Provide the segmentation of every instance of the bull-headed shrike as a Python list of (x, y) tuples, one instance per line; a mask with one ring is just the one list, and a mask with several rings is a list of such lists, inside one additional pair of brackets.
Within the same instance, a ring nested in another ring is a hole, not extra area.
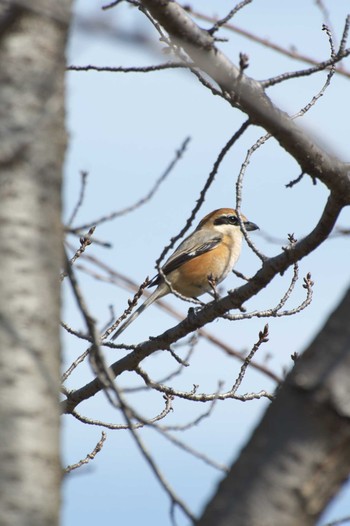
[[(236, 210), (228, 208), (221, 208), (210, 213), (201, 220), (194, 232), (183, 241), (165, 263), (162, 269), (165, 279), (161, 274), (157, 274), (149, 283), (148, 288), (157, 285), (156, 289), (134, 313), (119, 327), (112, 337), (113, 340), (119, 336), (147, 307), (160, 298), (174, 291), (187, 298), (195, 298), (213, 290), (213, 286), (223, 281), (232, 270), (240, 255), (243, 235), (240, 226)], [(259, 228), (255, 223), (248, 221), (244, 215), (240, 214), (244, 226), (247, 231), (253, 231)]]

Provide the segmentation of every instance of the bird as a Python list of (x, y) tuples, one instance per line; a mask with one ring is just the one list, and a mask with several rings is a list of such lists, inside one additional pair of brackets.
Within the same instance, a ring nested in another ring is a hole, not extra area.
[[(116, 339), (144, 310), (157, 300), (174, 291), (187, 298), (196, 298), (207, 292), (213, 292), (213, 286), (223, 281), (232, 270), (240, 255), (243, 236), (236, 210), (231, 208), (221, 208), (213, 211), (205, 216), (199, 223), (196, 229), (182, 242), (165, 263), (158, 274), (150, 282), (147, 287), (158, 286), (155, 290), (133, 314), (120, 326), (112, 336), (112, 340)], [(244, 214), (239, 214), (247, 232), (260, 229), (255, 223), (248, 221)]]

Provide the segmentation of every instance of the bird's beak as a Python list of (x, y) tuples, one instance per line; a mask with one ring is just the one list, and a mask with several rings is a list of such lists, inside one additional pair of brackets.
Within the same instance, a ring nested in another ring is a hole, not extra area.
[(249, 221), (245, 221), (247, 222), (244, 222), (245, 229), (248, 231), (253, 231), (259, 229), (259, 227), (254, 223)]

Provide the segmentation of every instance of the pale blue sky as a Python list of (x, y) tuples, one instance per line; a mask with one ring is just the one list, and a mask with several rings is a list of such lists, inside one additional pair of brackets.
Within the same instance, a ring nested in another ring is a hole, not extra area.
[[(72, 73), (67, 74), (67, 122), (70, 138), (66, 164), (65, 209), (67, 218), (79, 194), (80, 170), (90, 172), (85, 202), (75, 224), (88, 222), (133, 203), (145, 194), (163, 171), (186, 136), (192, 137), (187, 153), (150, 203), (131, 214), (100, 226), (96, 232), (98, 238), (112, 242), (113, 248), (90, 247), (89, 252), (140, 283), (154, 272), (154, 263), (164, 246), (183, 226), (222, 147), (245, 119), (243, 115), (204, 89), (191, 74), (177, 69), (150, 74)], [(102, 524), (114, 524), (166, 526), (170, 524), (168, 499), (141, 457), (126, 431), (108, 431), (108, 441), (93, 463), (68, 477), (64, 487), (63, 526)], [(325, 203), (328, 191), (320, 184), (314, 187), (307, 176), (291, 190), (284, 185), (299, 175), (298, 165), (272, 139), (253, 156), (246, 174), (242, 209), (249, 219), (257, 223), (265, 234), (285, 240), (290, 231), (299, 239), (314, 226)], [(311, 306), (298, 316), (270, 321), (270, 341), (261, 352), (260, 360), (269, 355), (269, 366), (278, 373), (291, 365), (290, 354), (303, 350), (337, 303), (349, 282), (349, 243), (335, 237), (300, 264), (300, 276), (311, 270), (315, 283), (314, 300)], [(113, 28), (129, 31), (145, 31), (152, 39), (156, 35), (141, 13), (123, 4), (113, 10), (101, 12), (101, 2), (75, 2), (75, 18), (68, 50), (68, 64), (81, 65), (128, 66), (156, 64), (168, 60), (159, 51), (156, 37), (153, 46), (126, 44), (114, 35)], [(314, 1), (297, 0), (289, 4), (275, 0), (256, 0), (237, 15), (233, 23), (258, 35), (321, 60), (329, 57), (327, 36), (321, 31), (322, 17)], [(242, 447), (266, 406), (264, 401), (245, 403), (227, 401), (218, 405), (211, 418), (179, 437), (222, 462), (230, 462)], [(141, 434), (169, 481), (194, 511), (199, 512), (222, 475), (165, 442), (150, 429)], [(329, 149), (349, 161), (349, 79), (335, 75), (331, 86), (315, 107), (299, 121)], [(227, 360), (219, 350), (202, 340), (190, 366), (173, 385), (190, 391), (193, 383), (200, 384), (200, 391), (214, 392), (220, 379), (230, 385), (237, 375), (238, 363)], [(252, 128), (233, 148), (222, 165), (198, 218), (218, 207), (234, 206), (236, 178), (247, 150), (264, 131)], [(219, 46), (236, 62), (241, 51), (249, 55), (249, 75), (260, 80), (305, 66), (234, 34), (222, 32), (231, 40)], [(125, 308), (130, 292), (80, 276), (89, 309), (102, 326), (108, 318), (110, 304), (118, 314)], [(325, 81), (325, 72), (312, 77), (284, 83), (268, 91), (272, 99), (286, 111), (294, 114), (317, 93)], [(86, 455), (98, 440), (101, 430), (81, 424), (65, 416), (63, 463), (73, 463)], [(263, 319), (231, 324), (222, 320), (207, 328), (238, 349), (249, 349), (256, 341)], [(173, 325), (175, 321), (154, 305), (128, 329), (123, 340), (128, 343), (141, 341)], [(265, 309), (276, 303), (288, 284), (282, 276), (248, 304), (250, 309)], [(100, 395), (78, 407), (80, 412), (94, 418), (120, 422), (119, 418)], [(174, 412), (165, 423), (184, 423), (206, 409), (177, 399)], [(161, 377), (174, 366), (170, 357), (159, 353), (146, 361), (147, 370), (155, 377)], [(249, 371), (240, 393), (273, 389), (273, 384), (261, 374)], [(225, 14), (234, 4), (229, 1), (196, 0), (190, 4), (208, 14)], [(344, 24), (347, 2), (327, 2), (338, 42)], [(132, 400), (149, 417), (161, 410), (162, 399), (152, 394)], [(246, 245), (236, 269), (250, 275), (259, 268), (259, 261)], [(85, 328), (67, 293), (63, 318), (75, 328)], [(81, 343), (65, 336), (65, 363), (69, 363), (86, 347)], [(328, 518), (350, 514), (349, 492), (328, 511)], [(268, 255), (278, 254), (280, 246), (267, 242), (257, 233), (253, 241)], [(92, 376), (87, 366), (69, 380), (69, 387), (78, 387)], [(81, 30), (85, 19), (107, 24), (110, 31)], [(294, 307), (304, 297), (301, 282), (289, 304)], [(174, 297), (169, 302), (185, 314), (189, 308)], [(233, 276), (224, 281), (225, 290), (237, 286), (240, 282)], [(350, 214), (348, 209), (341, 216), (339, 224), (349, 226)], [(128, 385), (133, 382), (132, 374), (124, 374), (119, 385)], [(186, 519), (178, 513), (178, 525), (187, 525)], [(343, 64), (350, 69), (348, 58)], [(115, 353), (107, 359), (116, 360)]]

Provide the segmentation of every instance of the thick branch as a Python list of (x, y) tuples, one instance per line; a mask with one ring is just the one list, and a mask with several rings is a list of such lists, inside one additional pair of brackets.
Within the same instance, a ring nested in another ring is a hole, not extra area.
[(350, 288), (343, 300), (316, 338), (298, 361), (242, 453), (228, 475), (221, 483), (215, 496), (198, 522), (199, 526), (215, 525), (223, 526), (234, 524), (238, 526), (313, 526), (321, 512), (348, 476), (350, 471), (350, 327), (349, 323), (350, 303)]
[[(62, 258), (61, 183), (66, 141), (64, 99), (65, 48), (70, 14), (70, 1), (2, 1), (0, 3), (0, 138), (0, 235), (1, 257), (0, 290), (0, 525), (54, 526), (59, 523), (60, 485), (62, 478), (60, 455), (59, 424), (60, 345), (59, 332), (60, 297), (58, 277)], [(56, 20), (57, 9), (62, 13), (63, 21)]]
[(180, 45), (197, 65), (207, 74), (221, 86), (222, 90), (230, 94), (233, 105), (238, 106), (248, 115), (253, 123), (262, 127), (274, 136), (283, 148), (291, 154), (299, 164), (303, 172), (321, 180), (330, 189), (344, 200), (344, 204), (350, 204), (350, 174), (349, 165), (341, 162), (318, 146), (312, 138), (283, 112), (274, 106), (258, 82), (246, 76), (218, 49), (214, 45), (212, 37), (205, 31), (199, 28), (186, 12), (175, 1), (161, 0), (142, 0), (142, 4), (149, 10), (152, 15), (163, 27), (176, 44)]
[[(190, 312), (187, 318), (175, 327), (168, 330), (158, 337), (141, 343), (135, 350), (111, 365), (111, 371), (115, 377), (127, 370), (134, 370), (142, 360), (157, 350), (169, 349), (170, 345), (188, 334), (202, 327), (232, 309), (237, 308), (264, 288), (277, 274), (282, 273), (293, 263), (301, 259), (311, 252), (327, 238), (333, 227), (342, 208), (342, 203), (330, 196), (319, 223), (311, 233), (302, 240), (277, 256), (266, 261), (263, 266), (249, 282), (218, 301), (210, 303), (197, 313)], [(102, 389), (102, 385), (97, 377), (92, 382), (69, 394), (68, 399), (63, 402), (63, 412), (69, 413), (82, 401), (93, 396)]]

